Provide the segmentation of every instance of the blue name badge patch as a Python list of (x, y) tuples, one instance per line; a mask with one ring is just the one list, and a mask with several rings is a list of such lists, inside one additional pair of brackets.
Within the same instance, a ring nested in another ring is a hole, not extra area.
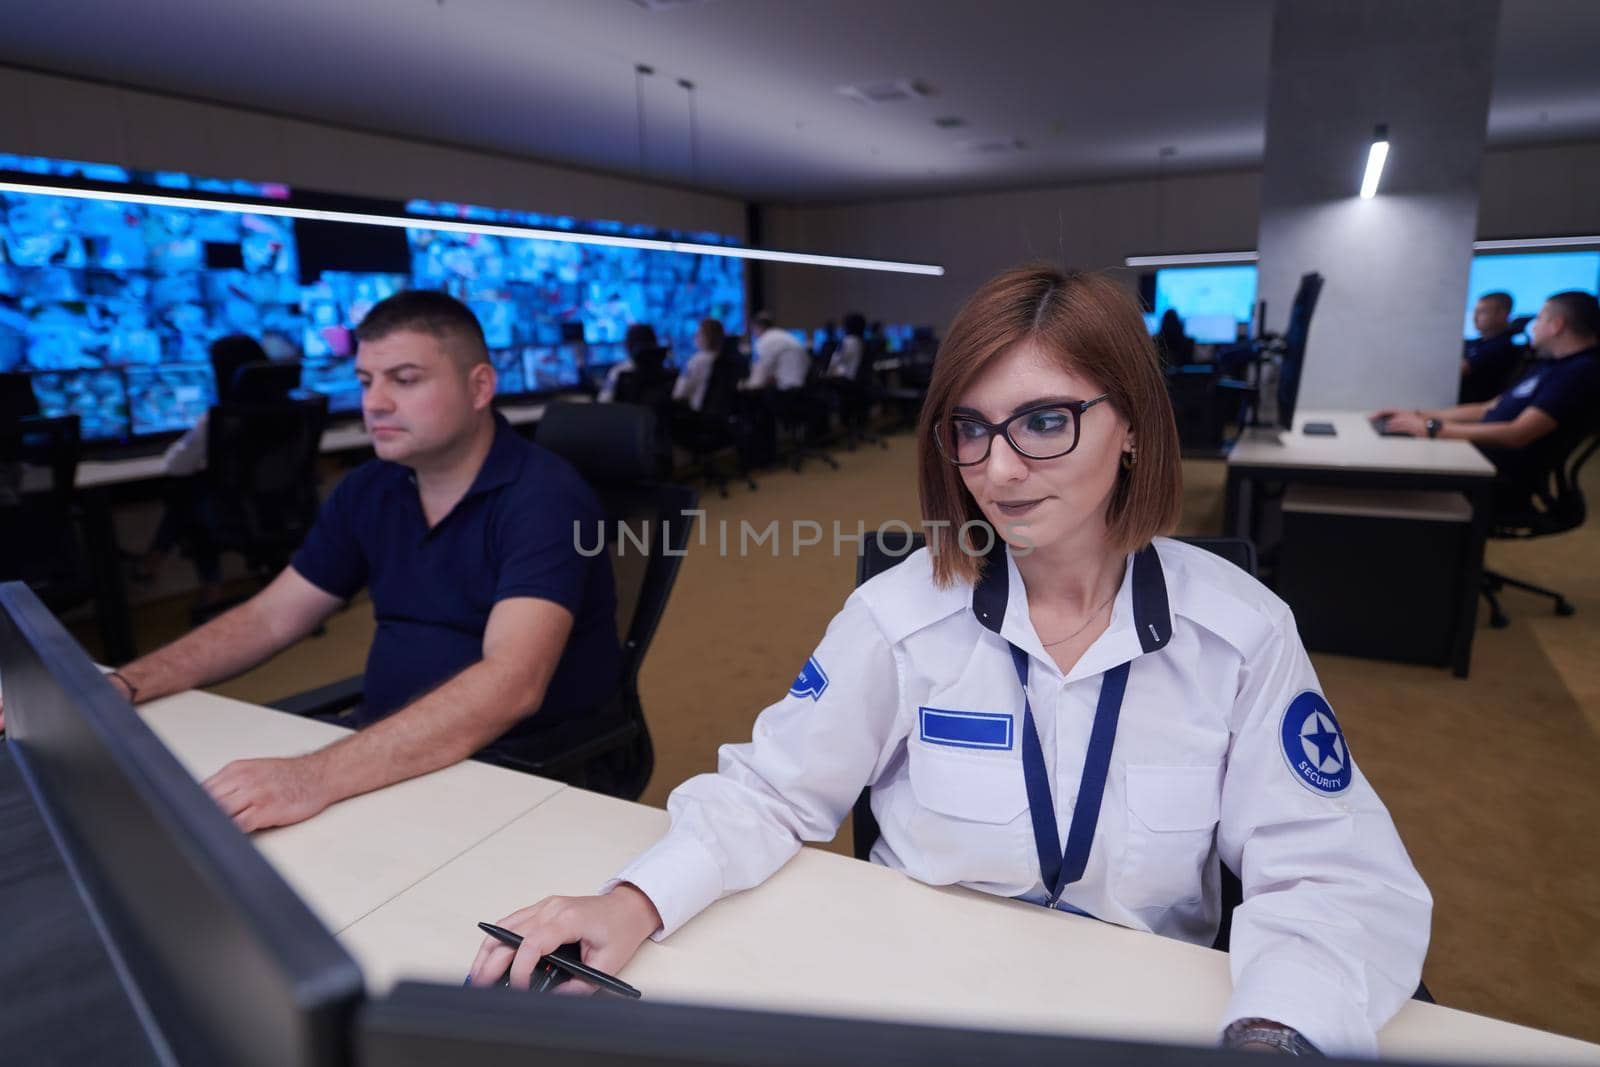
[(810, 657), (790, 688), (790, 695), (802, 698), (808, 697), (814, 701), (819, 700), (829, 685), (829, 680), (819, 661), (814, 657)]
[(942, 745), (977, 749), (1008, 750), (1013, 747), (1013, 717), (1009, 714), (946, 710), (927, 707), (919, 707), (919, 736), (922, 741)]

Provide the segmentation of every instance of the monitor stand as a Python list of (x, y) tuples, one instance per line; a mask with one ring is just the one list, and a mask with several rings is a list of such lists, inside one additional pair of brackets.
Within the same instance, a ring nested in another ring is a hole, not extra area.
[(1278, 445), (1282, 443), (1284, 431), (1277, 426), (1264, 424), (1254, 424), (1242, 428), (1238, 440)]

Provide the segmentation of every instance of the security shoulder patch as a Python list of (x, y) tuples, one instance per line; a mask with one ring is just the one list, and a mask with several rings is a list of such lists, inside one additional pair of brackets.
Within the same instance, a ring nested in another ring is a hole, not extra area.
[(819, 700), (829, 685), (828, 676), (815, 656), (807, 660), (790, 689), (790, 696)]
[(1282, 750), (1289, 770), (1306, 788), (1323, 795), (1336, 795), (1348, 789), (1353, 777), (1353, 761), (1343, 734), (1331, 707), (1320, 693), (1308, 690), (1297, 695), (1285, 709), (1280, 728)]

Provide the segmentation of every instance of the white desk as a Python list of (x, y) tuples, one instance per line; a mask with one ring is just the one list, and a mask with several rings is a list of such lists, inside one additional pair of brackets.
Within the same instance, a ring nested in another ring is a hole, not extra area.
[[(1248, 436), (1235, 443), (1228, 457), (1224, 512), (1225, 534), (1256, 537), (1256, 487), (1263, 483), (1304, 483), (1374, 489), (1419, 490), (1448, 490), (1463, 493), (1472, 507), (1466, 558), (1457, 588), (1452, 670), (1459, 677), (1468, 676), (1484, 548), (1489, 528), (1495, 468), (1474, 445), (1463, 441), (1381, 436), (1371, 425), (1366, 412), (1313, 410), (1296, 412), (1293, 430), (1281, 433), (1276, 440)], [(1306, 435), (1303, 428), (1307, 422), (1332, 423), (1335, 435)]]
[[(340, 931), (565, 788), (560, 784), (481, 763), (467, 762), (383, 790), (346, 800), (301, 824), (260, 832), (253, 838), (262, 852), (332, 932)], [(236, 758), (293, 756), (322, 747), (349, 732), (343, 728), (199, 692), (190, 692), (154, 702), (140, 710), (147, 723), (199, 782)]]
[[(646, 943), (623, 975), (653, 999), (993, 1028), (1209, 1044), (1229, 991), (1226, 958), (1206, 949), (968, 891), (926, 887), (892, 871), (808, 848), (765, 885), (714, 905), (664, 943)], [(459, 984), (481, 939), (474, 923), (494, 919), (548, 894), (588, 894), (665, 830), (666, 812), (483, 766), (465, 765), (338, 806), (297, 827), (257, 835), (261, 848), (320, 914), (339, 912), (356, 876), (409, 885), (338, 931), (377, 995), (405, 976)], [(1600, 1047), (1441, 1007), (1410, 1002), (1380, 1036), (1384, 1055), (1420, 1059), (1600, 1064)], [(197, 774), (237, 755), (283, 752), (325, 736), (276, 713), (202, 694), (187, 694), (150, 709), (157, 731)], [(976, 962), (963, 973), (952, 963), (963, 957)], [(520, 803), (527, 810), (496, 823)]]

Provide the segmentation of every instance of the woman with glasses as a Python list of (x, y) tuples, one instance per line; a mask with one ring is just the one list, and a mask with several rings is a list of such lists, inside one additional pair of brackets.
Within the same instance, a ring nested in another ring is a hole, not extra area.
[(721, 896), (761, 884), (809, 841), (830, 840), (865, 786), (881, 831), (871, 858), (932, 885), (958, 884), (1206, 946), (1221, 920), (1218, 859), (1241, 877), (1245, 900), (1231, 916), (1232, 998), (1217, 1025), (1229, 1045), (1373, 1055), (1377, 1032), (1418, 985), (1432, 903), (1383, 806), (1353, 761), (1284, 604), (1231, 562), (1159, 535), (1173, 527), (1182, 501), (1178, 443), (1158, 359), (1133, 299), (1104, 277), (1030, 266), (993, 278), (961, 309), (937, 358), (919, 429), (918, 474), (928, 546), (864, 584), (848, 599), (786, 696), (759, 716), (751, 743), (721, 748), (718, 772), (686, 781), (670, 797), (671, 830), (595, 898), (550, 898), (501, 921), (527, 937), (518, 953), (488, 940), (473, 964), (473, 984), (488, 984), (510, 968), (512, 985), (525, 985), (539, 955), (578, 939), (590, 964), (615, 973), (647, 937), (665, 938)]

